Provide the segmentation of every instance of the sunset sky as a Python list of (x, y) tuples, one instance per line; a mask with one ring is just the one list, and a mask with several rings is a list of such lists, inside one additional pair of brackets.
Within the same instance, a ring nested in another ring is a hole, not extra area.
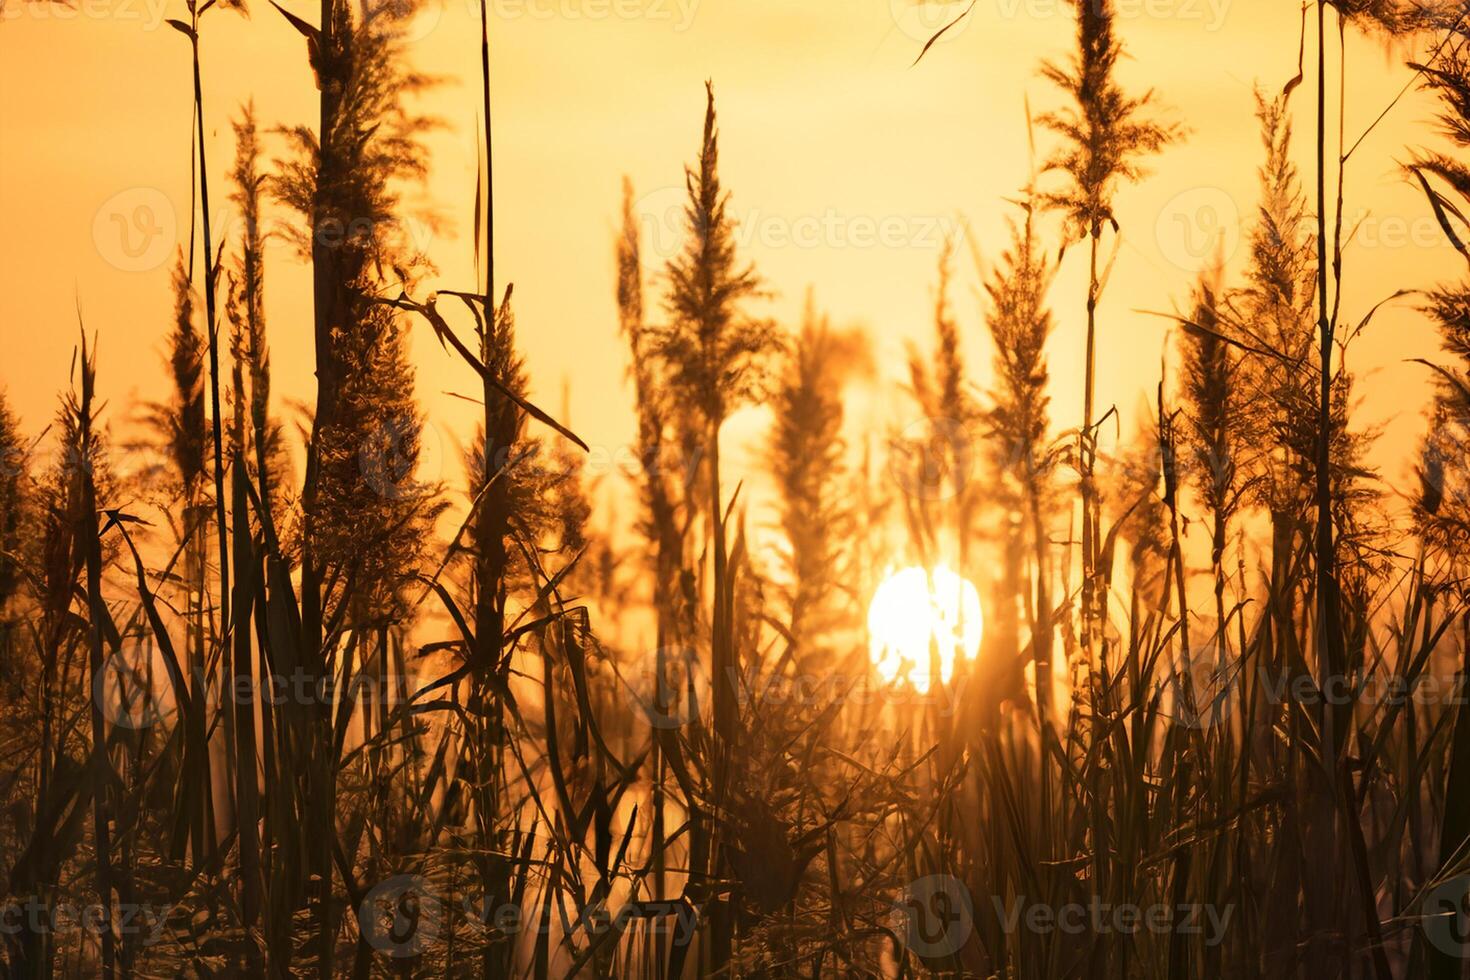
[[(900, 389), (908, 340), (928, 343), (940, 241), (967, 225), (984, 258), (999, 254), (1011, 197), (1027, 178), (1026, 104), (1039, 113), (1060, 103), (1036, 67), (1072, 44), (1072, 14), (1060, 0), (983, 0), (915, 66), (923, 38), (964, 7), (913, 7), (905, 0), (794, 3), (766, 0), (497, 0), (492, 13), (497, 279), (514, 282), (519, 334), (538, 401), (557, 412), (568, 387), (570, 424), (591, 444), (611, 453), (632, 438), (633, 414), (613, 301), (612, 250), (623, 174), (634, 182), (645, 219), (644, 257), (651, 284), (676, 245), (683, 167), (697, 152), (706, 77), (714, 81), (720, 119), (722, 172), (744, 247), (772, 291), (767, 312), (794, 327), (808, 286), (837, 325), (863, 327), (875, 341), (881, 383), (852, 393), (849, 430), (876, 438), (918, 417)], [(187, 241), (190, 194), (188, 42), (162, 20), (187, 15), (181, 0), (81, 0), (73, 10), (8, 2), (0, 28), (0, 381), (32, 434), (49, 421), (78, 336), (76, 310), (100, 337), (101, 385), (116, 421), (131, 404), (164, 397), (163, 346), (173, 302), (168, 280), (174, 248)], [(1219, 0), (1120, 1), (1126, 85), (1155, 89), (1162, 117), (1188, 127), (1189, 139), (1156, 159), (1150, 179), (1119, 197), (1124, 242), (1100, 317), (1100, 404), (1119, 404), (1127, 435), (1155, 378), (1167, 320), (1148, 314), (1182, 305), (1218, 228), (1231, 271), (1244, 260), (1240, 223), (1252, 218), (1260, 151), (1251, 86), (1277, 91), (1296, 70), (1300, 10), (1292, 4)], [(1410, 93), (1365, 140), (1350, 164), (1345, 224), (1365, 221), (1346, 257), (1343, 320), (1353, 322), (1397, 288), (1424, 288), (1458, 269), (1421, 197), (1396, 171), (1412, 147), (1433, 141), (1429, 99)], [(445, 81), (422, 105), (445, 124), (428, 142), (432, 180), (418, 207), (444, 219), (437, 229), (417, 219), (408, 228), (441, 271), (433, 284), (462, 288), (474, 282), (472, 219), (478, 120), (478, 9), (471, 0), (432, 0), (414, 23), (416, 65)], [(302, 39), (264, 0), (252, 0), (249, 19), (218, 9), (204, 19), (203, 50), (210, 174), (219, 214), (228, 214), (224, 176), (234, 150), (229, 122), (252, 96), (263, 127), (315, 121), (315, 93)], [(1403, 300), (1384, 309), (1353, 350), (1352, 367), (1363, 377), (1361, 421), (1388, 424), (1377, 454), (1389, 483), (1402, 485), (1429, 378), (1406, 358), (1434, 354), (1432, 329)], [(311, 400), (309, 271), (283, 243), (268, 252), (267, 301), (278, 400)], [(446, 393), (471, 389), (465, 368), (424, 334), (415, 334), (419, 397), (430, 414), (426, 476), (453, 479), (472, 410)], [(1058, 324), (1051, 351), (1054, 416), (1064, 428), (1080, 413), (1085, 258), (1082, 249), (1068, 255), (1050, 296)], [(1349, 35), (1348, 142), (1352, 143), (1411, 77), (1403, 64), (1413, 52)], [(987, 383), (990, 357), (974, 263), (960, 246), (953, 297), (976, 379)], [(1297, 156), (1310, 180), (1311, 80), (1296, 93)], [(762, 418), (753, 411), (731, 425), (733, 469)], [(292, 12), (315, 21), (315, 5), (285, 0)], [(1056, 223), (1043, 225), (1049, 250), (1057, 245)], [(273, 135), (267, 156), (285, 152)]]

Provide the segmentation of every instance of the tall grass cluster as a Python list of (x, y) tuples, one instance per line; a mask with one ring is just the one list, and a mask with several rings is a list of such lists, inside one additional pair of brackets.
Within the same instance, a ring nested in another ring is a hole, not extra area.
[[(1126, 341), (1108, 282), (1128, 215), (1117, 194), (1187, 135), (1159, 94), (1125, 91), (1115, 71), (1125, 52), (1111, 0), (1078, 0), (1072, 57), (1040, 66), (1056, 107), (1036, 119), (1048, 152), (1017, 196), (1006, 241), (973, 243), (992, 382), (982, 389), (964, 358), (955, 241), (939, 261), (930, 344), (912, 348), (903, 395), (920, 421), (853, 440), (852, 392), (881, 383), (864, 332), (833, 324), (811, 291), (800, 323), (778, 324), (740, 239), (719, 164), (721, 133), (713, 84), (686, 173), (681, 248), (661, 267), (646, 262), (634, 187), (625, 182), (607, 327), (627, 344), (636, 517), (614, 527), (571, 420), (534, 403), (509, 284), (494, 232), (496, 142), (516, 135), (492, 129), (490, 10), (482, 8), (477, 104), (483, 141), (471, 215), (476, 281), (428, 292), (434, 262), (390, 234), (429, 165), (414, 96), (433, 83), (405, 57), (412, 3), (322, 0), (318, 17), (277, 10), (306, 39), (320, 113), (316, 125), (276, 129), (202, 99), (209, 24), (241, 3), (189, 0), (188, 19), (168, 22), (191, 47), (195, 217), (173, 272), (173, 320), (159, 324), (169, 390), (127, 427), (96, 395), (107, 347), (83, 321), (69, 384), (49, 427), (0, 412), (0, 961), (9, 977), (794, 977), (1463, 978), (1470, 955), (1470, 590), (1470, 280), (1403, 286), (1443, 338), (1411, 502), (1399, 508), (1367, 461), (1374, 433), (1357, 425), (1349, 347), (1376, 311), (1342, 309), (1344, 174), (1357, 147), (1326, 113), (1326, 47), (1359, 30), (1415, 45), (1414, 80), (1438, 97), (1447, 150), (1410, 149), (1403, 168), (1454, 248), (1470, 262), (1470, 25), (1463, 4), (1318, 3), (1303, 14), (1311, 70), (1256, 96), (1261, 160), (1244, 264), (1182, 283), (1162, 376), (1129, 440), (1113, 449), (1099, 435), (1117, 413), (1097, 400), (1097, 350)], [(873, 670), (868, 601), (901, 562), (981, 582), (986, 628), (977, 656), (945, 664), (942, 636), (894, 679)], [(273, 386), (264, 230), (277, 207), (304, 219), (293, 259), (310, 268), (315, 400), (288, 416)], [(415, 331), (444, 347), (477, 402), (458, 486), (423, 481), (424, 422), (408, 346)], [(720, 453), (727, 419), (750, 404), (768, 406), (772, 425), (758, 464), (775, 494), (775, 527), (757, 535), (744, 479)], [(1298, 113), (1314, 122), (1315, 168), (1293, 164)], [(1047, 361), (1060, 344), (1082, 352), (1083, 377), (1061, 378)], [(226, 169), (204, 151), (228, 120), (236, 153)], [(1083, 296), (1054, 288), (1059, 267), (1084, 263)], [(1082, 417), (1059, 418), (1053, 393), (1079, 386)], [(225, 234), (210, 219), (223, 194), (242, 216)]]

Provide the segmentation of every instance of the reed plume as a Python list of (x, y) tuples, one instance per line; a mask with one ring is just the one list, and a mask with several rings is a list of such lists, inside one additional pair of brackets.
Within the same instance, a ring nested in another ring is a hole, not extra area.
[[(740, 264), (735, 247), (733, 220), (728, 212), (729, 198), (718, 175), (718, 135), (712, 82), (708, 84), (698, 168), (686, 168), (685, 244), (682, 251), (666, 265), (667, 290), (665, 304), (668, 323), (653, 330), (650, 349), (664, 366), (666, 383), (676, 404), (697, 423), (706, 462), (707, 498), (703, 504), (706, 534), (713, 557), (710, 670), (714, 683), (711, 725), (716, 741), (711, 794), (716, 807), (724, 800), (726, 767), (735, 748), (737, 709), (732, 681), (740, 669), (736, 650), (723, 499), (720, 480), (720, 432), (729, 413), (767, 390), (769, 357), (781, 346), (774, 324), (749, 314), (747, 304), (760, 294), (760, 282), (752, 266)], [(723, 901), (716, 905), (712, 959), (713, 968), (719, 969), (730, 960), (731, 910)], [(711, 862), (696, 873), (721, 874), (721, 848), (694, 844)]]
[(844, 541), (851, 537), (853, 518), (843, 490), (847, 478), (845, 441), (842, 436), (843, 414), (842, 391), (846, 374), (864, 363), (868, 353), (860, 337), (834, 331), (826, 316), (818, 314), (813, 296), (809, 291), (799, 333), (787, 355), (772, 401), (776, 419), (771, 461), (781, 498), (781, 523), (790, 547), (786, 560), (785, 619), (798, 675), (809, 675), (830, 656), (831, 631), (849, 616), (843, 613), (853, 596), (846, 594)]
[(1031, 552), (1033, 593), (1027, 606), (1038, 701), (1045, 718), (1050, 700), (1053, 632), (1051, 587), (1052, 564), (1049, 525), (1056, 504), (1053, 480), (1058, 455), (1051, 443), (1047, 364), (1044, 352), (1054, 326), (1046, 297), (1055, 268), (1045, 258), (1034, 230), (1037, 203), (1029, 192), (1022, 203), (1023, 220), (1010, 223), (1010, 244), (983, 284), (988, 302), (986, 324), (995, 348), (992, 404), (986, 418), (992, 457), (999, 475), (1015, 495), (1024, 514), (1025, 536)]
[(1038, 121), (1059, 138), (1061, 145), (1046, 162), (1045, 170), (1063, 175), (1063, 189), (1042, 193), (1042, 204), (1063, 214), (1067, 245), (1086, 238), (1089, 250), (1083, 415), (1076, 456), (1082, 503), (1082, 640), (1090, 652), (1103, 640), (1106, 603), (1099, 576), (1100, 518), (1095, 480), (1096, 436), (1094, 432), (1096, 313), (1109, 268), (1099, 267), (1101, 240), (1106, 228), (1119, 229), (1112, 201), (1119, 186), (1143, 177), (1142, 158), (1157, 153), (1183, 135), (1178, 127), (1149, 119), (1153, 100), (1151, 91), (1137, 97), (1126, 94), (1114, 76), (1124, 49), (1114, 33), (1115, 12), (1111, 0), (1075, 0), (1077, 50), (1067, 65), (1045, 62), (1041, 74), (1068, 95), (1070, 106), (1041, 116)]

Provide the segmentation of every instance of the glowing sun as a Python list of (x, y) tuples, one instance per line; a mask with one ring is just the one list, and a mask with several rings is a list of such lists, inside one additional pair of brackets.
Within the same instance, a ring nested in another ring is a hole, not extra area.
[(942, 684), (950, 682), (958, 659), (972, 660), (978, 651), (982, 630), (982, 613), (977, 591), (971, 583), (941, 564), (930, 571), (916, 565), (893, 573), (879, 585), (869, 607), (868, 624), (871, 659), (880, 676), (888, 683), (904, 682), (921, 692), (928, 692), (935, 672)]

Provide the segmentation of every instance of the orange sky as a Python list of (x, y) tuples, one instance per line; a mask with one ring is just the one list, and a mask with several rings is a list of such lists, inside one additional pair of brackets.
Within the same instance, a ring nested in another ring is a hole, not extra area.
[[(864, 326), (874, 337), (883, 378), (902, 379), (905, 340), (928, 337), (936, 261), (942, 234), (967, 222), (986, 256), (999, 252), (1009, 196), (1027, 177), (1024, 99), (1038, 112), (1059, 103), (1035, 66), (1071, 45), (1073, 21), (1061, 0), (977, 0), (971, 15), (912, 68), (922, 37), (958, 6), (935, 13), (900, 0), (495, 0), (493, 30), (498, 270), (515, 284), (518, 325), (536, 397), (555, 411), (569, 382), (571, 424), (605, 455), (626, 444), (634, 431), (624, 348), (616, 332), (611, 254), (622, 174), (634, 179), (646, 218), (645, 259), (652, 264), (677, 244), (667, 223), (702, 125), (703, 79), (714, 78), (720, 113), (722, 172), (749, 256), (774, 290), (769, 312), (794, 325), (808, 284), (837, 324)], [(116, 413), (131, 403), (165, 396), (162, 346), (173, 306), (167, 278), (175, 243), (188, 240), (190, 101), (188, 43), (161, 19), (186, 16), (181, 0), (79, 0), (73, 10), (8, 3), (0, 32), (0, 382), (32, 433), (49, 420), (77, 338), (76, 306), (101, 339), (101, 387)], [(1122, 70), (1129, 87), (1154, 86), (1166, 116), (1191, 128), (1189, 140), (1158, 158), (1151, 179), (1119, 197), (1125, 240), (1100, 316), (1100, 403), (1118, 402), (1130, 432), (1141, 391), (1152, 389), (1167, 321), (1143, 313), (1182, 304), (1210, 233), (1221, 227), (1232, 270), (1243, 260), (1238, 224), (1252, 215), (1260, 150), (1250, 93), (1254, 81), (1276, 90), (1295, 70), (1300, 12), (1292, 4), (1219, 0), (1119, 0), (1119, 29), (1132, 57)], [(1344, 319), (1353, 322), (1396, 288), (1422, 288), (1458, 270), (1420, 196), (1394, 170), (1412, 146), (1430, 141), (1431, 101), (1416, 94), (1402, 101), (1357, 151), (1349, 172), (1347, 222), (1368, 217), (1347, 255)], [(432, 0), (415, 25), (414, 60), (447, 81), (424, 105), (448, 125), (430, 140), (432, 180), (426, 202), (449, 221), (439, 232), (411, 224), (450, 287), (469, 285), (478, 94), (476, 0)], [(216, 198), (233, 151), (229, 117), (252, 95), (263, 125), (313, 121), (315, 95), (301, 37), (263, 0), (253, 0), (250, 20), (215, 10), (204, 23), (205, 96)], [(1402, 486), (1427, 383), (1426, 371), (1403, 360), (1435, 351), (1431, 328), (1405, 305), (1384, 310), (1354, 350), (1353, 366), (1364, 378), (1361, 420), (1388, 424), (1378, 454), (1391, 484)], [(308, 271), (283, 244), (269, 252), (268, 313), (279, 398), (311, 399)], [(455, 477), (455, 442), (470, 431), (469, 408), (443, 392), (470, 390), (465, 368), (421, 333), (415, 340), (419, 393), (432, 415), (426, 476)], [(1066, 426), (1080, 413), (1082, 250), (1068, 258), (1051, 296), (1059, 325), (1051, 353), (1055, 413)], [(1405, 51), (1350, 37), (1347, 131), (1355, 139), (1408, 79)], [(954, 301), (977, 377), (990, 374), (975, 272), (961, 252)], [(874, 395), (854, 397), (853, 433), (878, 433), (913, 422), (918, 412), (889, 384)], [(753, 412), (732, 427), (731, 467), (741, 468), (762, 419)], [(1298, 159), (1307, 163), (1311, 79), (1298, 93)], [(313, 21), (315, 5), (285, 0), (285, 6)], [(145, 249), (137, 221), (153, 232)]]

